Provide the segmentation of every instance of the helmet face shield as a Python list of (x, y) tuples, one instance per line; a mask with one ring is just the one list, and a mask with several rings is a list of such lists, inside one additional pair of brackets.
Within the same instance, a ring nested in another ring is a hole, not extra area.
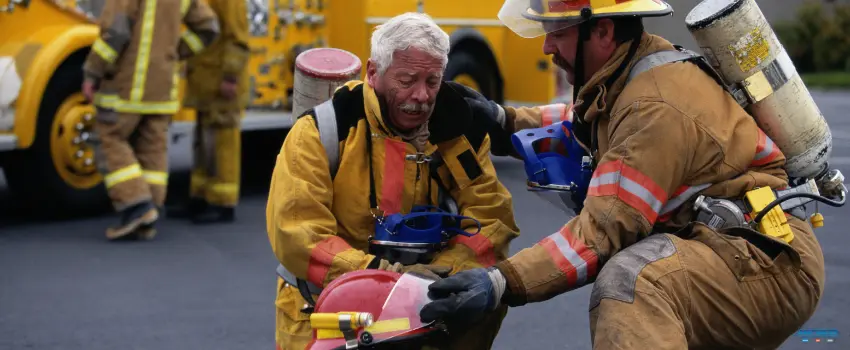
[(542, 9), (549, 4), (547, 0), (506, 0), (498, 13), (498, 17), (502, 23), (518, 35), (525, 38), (533, 38), (555, 32), (580, 24), (586, 20), (578, 16), (572, 17), (565, 17), (560, 14), (551, 13)]

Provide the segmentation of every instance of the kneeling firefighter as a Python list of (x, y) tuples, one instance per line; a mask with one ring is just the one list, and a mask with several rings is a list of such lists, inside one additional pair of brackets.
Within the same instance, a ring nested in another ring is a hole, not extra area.
[[(511, 138), (516, 154), (525, 160), (530, 190), (555, 195), (577, 215), (557, 232), (491, 268), (474, 269), (437, 281), (428, 287), (435, 300), (421, 310), (422, 321), (468, 322), (500, 305), (518, 306), (547, 299), (593, 282), (590, 304), (591, 339), (594, 349), (777, 348), (813, 315), (823, 291), (825, 280), (822, 250), (806, 218), (806, 207), (816, 201), (835, 206), (844, 205), (846, 191), (841, 174), (825, 163), (832, 143), (827, 127), (754, 1), (701, 2), (688, 17), (688, 23), (702, 47), (709, 47), (704, 58), (643, 31), (640, 17), (671, 14), (670, 5), (658, 0), (584, 1), (507, 0), (498, 17), (517, 34), (527, 37), (546, 35), (544, 49), (566, 72), (576, 91), (574, 117), (559, 124), (515, 133)], [(499, 109), (507, 115), (505, 126), (526, 110), (503, 108), (482, 100), (477, 111), (498, 121)], [(557, 153), (536, 147), (543, 139), (563, 145)], [(811, 224), (819, 226), (822, 218), (816, 213)], [(788, 162), (780, 141), (790, 150)], [(780, 117), (775, 111), (791, 112)]]
[[(472, 114), (456, 83), (442, 83), (442, 73), (448, 60), (449, 38), (427, 15), (411, 13), (395, 17), (376, 29), (372, 37), (372, 55), (366, 66), (367, 82), (352, 80), (339, 87), (328, 101), (306, 110), (296, 122), (284, 141), (273, 173), (267, 209), (267, 231), (273, 251), (280, 262), (278, 274), (276, 342), (280, 349), (303, 349), (311, 339), (310, 315), (314, 298), (344, 273), (368, 269), (402, 272), (417, 271), (434, 279), (468, 269), (491, 266), (507, 257), (510, 242), (518, 235), (509, 192), (499, 181), (491, 161), (487, 122)], [(490, 349), (508, 307), (503, 307), (482, 322), (452, 329), (451, 348)], [(341, 50), (307, 51), (301, 55), (320, 55), (324, 69), (333, 64), (359, 70), (357, 58)], [(305, 75), (321, 75), (309, 67), (309, 59), (302, 60)], [(295, 86), (301, 94), (312, 91)]]

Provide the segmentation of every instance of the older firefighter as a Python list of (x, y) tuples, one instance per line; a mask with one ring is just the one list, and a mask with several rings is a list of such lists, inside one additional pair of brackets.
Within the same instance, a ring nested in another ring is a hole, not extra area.
[[(94, 129), (97, 164), (104, 177), (104, 182), (116, 210), (122, 213), (121, 225), (106, 230), (107, 239), (130, 237), (140, 232), (143, 238), (152, 238), (155, 233), (153, 226), (165, 201), (168, 175), (167, 139), (171, 116), (179, 110), (178, 91), (179, 59), (184, 59), (204, 49), (218, 34), (218, 23), (214, 13), (202, 0), (123, 0), (106, 2), (99, 20), (101, 35), (95, 42), (83, 68), (85, 75), (82, 91), (98, 108)], [(189, 28), (181, 32), (183, 23)]]
[(210, 46), (198, 55), (189, 59), (187, 63), (187, 95), (184, 105), (196, 109), (197, 115), (193, 149), (194, 163), (190, 187), (190, 201), (187, 212), (196, 223), (230, 221), (234, 220), (234, 210), (239, 198), (241, 146), (240, 119), (248, 101), (248, 77), (246, 67), (249, 57), (248, 36), (248, 18), (245, 1), (208, 0), (209, 5), (218, 16), (221, 27), (221, 34)]
[[(576, 1), (507, 0), (499, 14), (504, 23), (522, 37), (546, 35), (543, 48), (566, 73), (575, 90), (575, 117), (564, 141), (576, 141), (591, 159), (593, 169), (580, 213), (557, 232), (491, 268), (468, 270), (430, 285), (431, 294), (438, 299), (420, 312), (424, 321), (443, 319), (448, 323), (467, 322), (499, 305), (517, 306), (545, 300), (594, 282), (589, 308), (591, 335), (594, 349), (776, 348), (808, 320), (816, 309), (825, 285), (823, 254), (811, 228), (796, 210), (779, 210), (778, 229), (712, 228), (719, 223), (697, 220), (692, 198), (698, 193), (711, 198), (724, 198), (745, 213), (767, 191), (782, 189), (789, 185), (784, 167), (785, 157), (754, 121), (710, 74), (691, 62), (668, 63), (643, 70), (635, 64), (660, 51), (679, 52), (667, 40), (644, 32), (640, 17), (671, 14), (670, 5), (658, 0)], [(506, 109), (506, 126), (542, 119), (538, 109)], [(481, 103), (492, 108), (491, 118), (497, 119), (500, 108), (491, 103)]]
[[(396, 271), (415, 271), (435, 277), (473, 268), (491, 266), (507, 256), (510, 241), (518, 236), (510, 194), (498, 180), (489, 155), (490, 142), (482, 120), (476, 119), (455, 86), (440, 82), (448, 60), (449, 38), (427, 15), (408, 13), (393, 18), (376, 29), (372, 35), (366, 82), (350, 81), (336, 91), (330, 100), (304, 113), (289, 133), (278, 156), (272, 179), (267, 210), (267, 230), (272, 248), (281, 264), (278, 268), (277, 317), (276, 341), (279, 349), (301, 349), (311, 340), (309, 301), (333, 280), (347, 272), (372, 268)], [(462, 349), (490, 348), (507, 309), (501, 308), (484, 322), (456, 330), (455, 346)], [(329, 161), (331, 150), (337, 147), (338, 162)], [(448, 231), (458, 235), (447, 241), (441, 240)], [(413, 242), (422, 238), (437, 239), (428, 244)], [(442, 209), (430, 212), (428, 205)]]

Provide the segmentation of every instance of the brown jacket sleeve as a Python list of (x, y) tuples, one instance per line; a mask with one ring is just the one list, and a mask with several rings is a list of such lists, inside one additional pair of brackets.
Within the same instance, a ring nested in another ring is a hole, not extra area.
[(183, 21), (188, 28), (181, 33), (181, 40), (178, 49), (179, 59), (183, 60), (200, 52), (211, 44), (220, 34), (220, 27), (218, 18), (212, 9), (202, 0), (183, 0), (181, 9), (184, 14)]
[[(461, 184), (459, 189), (453, 189), (451, 195), (458, 201), (459, 214), (474, 218), (482, 225), (479, 233), (470, 237), (459, 235), (452, 239), (448, 248), (437, 255), (432, 264), (453, 267), (451, 274), (472, 268), (490, 266), (507, 258), (509, 253), (509, 243), (520, 234), (513, 213), (512, 198), (508, 190), (498, 179), (495, 168), (490, 157), (490, 139), (486, 136), (475, 157), (482, 174), (472, 180), (465, 178), (466, 172), (454, 149), (449, 149), (446, 155), (447, 165)], [(470, 168), (476, 165), (465, 165)], [(477, 226), (471, 230), (477, 230)]]
[(133, 30), (130, 21), (130, 9), (128, 0), (111, 0), (105, 2), (101, 14), (98, 19), (98, 25), (100, 29), (100, 34), (93, 44), (90, 52), (83, 66), (83, 70), (87, 79), (94, 80), (99, 80), (114, 72), (116, 62), (132, 38)]
[[(598, 272), (611, 256), (649, 234), (670, 194), (682, 185), (696, 150), (693, 141), (701, 131), (692, 120), (663, 102), (648, 102), (640, 101), (624, 109), (621, 115), (612, 116), (607, 132), (611, 148), (601, 156), (591, 182), (584, 208), (580, 215), (572, 219), (559, 231), (545, 238), (532, 247), (523, 250), (498, 266), (508, 279), (508, 290), (505, 302), (514, 305), (545, 300), (594, 281)], [(721, 153), (716, 149), (701, 149), (703, 153)]]

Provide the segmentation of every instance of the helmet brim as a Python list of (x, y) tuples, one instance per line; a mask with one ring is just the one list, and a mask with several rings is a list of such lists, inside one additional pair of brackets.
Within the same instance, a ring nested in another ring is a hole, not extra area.
[(658, 17), (673, 14), (673, 8), (664, 1), (630, 1), (593, 10), (588, 16), (582, 16), (581, 10), (575, 10), (560, 12), (538, 12), (528, 6), (530, 0), (506, 0), (499, 12), (498, 17), (502, 23), (518, 35), (525, 38), (533, 38), (562, 30), (582, 23), (590, 19), (630, 17)]

